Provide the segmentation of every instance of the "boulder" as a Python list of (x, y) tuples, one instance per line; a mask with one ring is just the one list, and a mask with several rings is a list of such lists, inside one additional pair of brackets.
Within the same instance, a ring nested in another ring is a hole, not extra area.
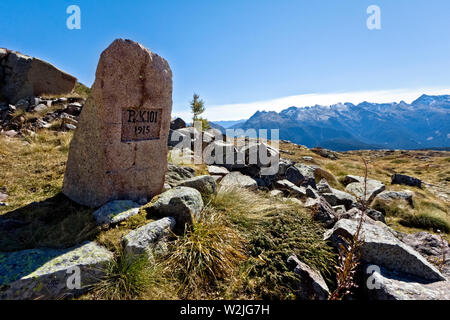
[(49, 63), (39, 59), (30, 57), (17, 52), (7, 50), (7, 54), (3, 58), (3, 84), (0, 90), (0, 95), (7, 99), (11, 103), (15, 104), (20, 99), (34, 96), (67, 94), (71, 92), (75, 86), (78, 79), (58, 69)]
[(108, 203), (104, 205), (93, 213), (95, 219), (98, 225), (109, 225), (116, 224), (129, 218), (139, 213), (140, 205), (132, 201), (128, 200), (116, 200)]
[(427, 232), (417, 232), (419, 233), (407, 234), (400, 234), (399, 237), (400, 240), (414, 249), (427, 259), (429, 261), (436, 265), (438, 265), (442, 273), (450, 280), (450, 248), (448, 242), (444, 239), (436, 235), (431, 234)]
[(330, 187), (330, 193), (323, 193), (322, 195), (327, 202), (332, 206), (344, 205), (347, 210), (349, 210), (354, 204), (357, 201), (355, 197), (348, 193)]
[[(93, 283), (98, 282), (105, 273), (104, 269), (109, 261), (113, 261), (113, 254), (94, 242), (87, 242), (72, 248), (66, 249), (51, 249), (43, 248), (4, 253), (0, 253), (0, 299), (12, 300), (17, 299), (25, 300), (44, 299), (59, 299), (76, 296), (86, 291)], [(80, 277), (80, 285), (77, 289), (76, 278), (77, 273)]]
[(195, 189), (187, 187), (180, 186), (171, 189), (161, 194), (153, 205), (145, 209), (147, 212), (149, 218), (154, 217), (174, 217), (177, 225), (177, 231), (184, 231), (185, 225), (193, 225), (194, 219), (198, 219), (201, 211), (204, 205), (200, 192)]
[(285, 176), (287, 169), (293, 165), (293, 162), (287, 159), (280, 158), (279, 163), (278, 175), (281, 176)]
[(295, 165), (295, 166), (300, 172), (304, 177), (304, 178), (300, 185), (301, 186), (305, 187), (310, 186), (315, 189), (316, 189), (315, 175), (315, 171), (317, 167), (307, 165), (300, 163), (296, 164)]
[(363, 288), (365, 289), (365, 293), (370, 300), (450, 300), (450, 281), (439, 281), (431, 283), (424, 283), (422, 279), (412, 277), (407, 275), (370, 265), (366, 265), (364, 269), (365, 280), (366, 284)]
[[(361, 260), (368, 264), (373, 264), (407, 274), (431, 281), (437, 281), (446, 280), (440, 272), (415, 250), (402, 242), (394, 236), (389, 227), (378, 222), (373, 224), (363, 223), (361, 234), (364, 240), (361, 250)], [(355, 235), (359, 223), (357, 220), (341, 219), (335, 224), (333, 228), (325, 233), (324, 240), (330, 240), (336, 248), (342, 241), (341, 237), (349, 239)]]
[(275, 182), (274, 185), (277, 189), (283, 190), (286, 196), (291, 196), (299, 198), (303, 198), (307, 197), (306, 188), (302, 187), (299, 187), (295, 185), (291, 182), (285, 179), (284, 180), (280, 180)]
[(293, 272), (299, 276), (299, 281), (296, 294), (298, 299), (303, 300), (327, 300), (330, 294), (329, 290), (321, 274), (302, 262), (294, 255), (291, 255), (287, 261), (288, 265)]
[(183, 119), (179, 118), (175, 118), (177, 119), (172, 120), (170, 124), (170, 129), (172, 130), (176, 130), (184, 128), (186, 128), (186, 123)]
[[(245, 160), (245, 164), (251, 165), (255, 165), (259, 167), (269, 167), (272, 163), (276, 162), (278, 165), (279, 159), (279, 151), (275, 149), (269, 145), (263, 142), (257, 141), (259, 142), (249, 141), (246, 145), (242, 147), (239, 151), (243, 156)], [(278, 173), (278, 169), (277, 171), (271, 174)]]
[(182, 181), (192, 178), (195, 176), (195, 171), (192, 167), (179, 166), (172, 164), (168, 163), (168, 169), (165, 176), (165, 182), (170, 186), (175, 186)]
[(233, 169), (233, 167), (236, 163), (237, 159), (237, 150), (234, 144), (222, 141), (223, 140), (217, 140), (212, 142), (204, 149), (203, 154), (204, 160), (206, 164), (211, 165), (216, 164), (214, 165), (225, 166), (229, 170)]
[(314, 220), (321, 222), (327, 228), (331, 228), (335, 224), (338, 219), (338, 215), (329, 204), (322, 196), (318, 198), (314, 199), (309, 198), (306, 202), (305, 207), (310, 209), (313, 214)]
[(337, 154), (334, 152), (330, 150), (322, 148), (312, 148), (311, 151), (325, 158), (327, 158), (333, 160), (337, 160), (338, 158)]
[(332, 193), (332, 190), (326, 179), (322, 179), (316, 186), (317, 190), (320, 194), (328, 193)]
[(172, 72), (166, 60), (139, 44), (131, 40), (117, 39), (102, 53), (97, 69), (95, 82), (80, 115), (77, 127), (70, 145), (63, 185), (63, 193), (75, 202), (90, 207), (98, 207), (112, 200), (125, 199), (136, 201), (145, 197), (149, 200), (162, 191), (167, 166), (167, 143), (172, 107)]
[(390, 202), (396, 200), (401, 200), (405, 201), (408, 205), (413, 206), (413, 197), (414, 193), (412, 191), (408, 190), (404, 190), (402, 191), (384, 191), (377, 195), (376, 198), (385, 201)]
[(226, 176), (226, 175), (231, 172), (224, 167), (217, 166), (211, 165), (208, 166), (208, 171), (210, 175)]
[[(352, 193), (359, 199), (368, 201), (368, 203), (372, 202), (376, 196), (380, 193), (385, 190), (385, 185), (379, 181), (371, 179), (367, 179), (366, 186), (365, 185), (364, 177), (353, 176), (358, 178), (358, 182), (352, 182), (346, 185), (346, 190), (351, 193)], [(364, 194), (365, 188), (366, 190), (366, 194)]]
[[(340, 215), (340, 218), (350, 219), (357, 220), (361, 217), (362, 212), (361, 209), (354, 207), (344, 213)], [(385, 216), (380, 212), (376, 210), (369, 208), (367, 208), (366, 212), (366, 216), (370, 218), (375, 221), (379, 221), (383, 223), (386, 223), (385, 218)]]
[(176, 223), (175, 219), (172, 217), (166, 217), (159, 220), (151, 222), (139, 228), (132, 231), (123, 237), (123, 245), (127, 253), (136, 254), (147, 254), (151, 257), (153, 254), (153, 250), (158, 241), (162, 240), (165, 236), (169, 234), (171, 230), (174, 230)]
[(306, 178), (300, 173), (299, 169), (294, 166), (288, 167), (285, 173), (286, 179), (291, 182), (295, 185), (299, 186), (303, 181)]
[(332, 207), (333, 209), (340, 218), (343, 214), (347, 213), (346, 212), (346, 209), (344, 205), (337, 205), (339, 206), (334, 206)]
[(393, 174), (391, 178), (391, 184), (395, 184), (406, 185), (421, 188), (422, 186), (422, 182), (421, 180), (410, 176), (399, 174)]
[(70, 103), (64, 111), (66, 111), (64, 112), (70, 115), (77, 116), (79, 116), (80, 115), (82, 108), (83, 107), (81, 103), (75, 102), (74, 103)]
[(222, 179), (220, 185), (223, 187), (239, 187), (248, 189), (252, 190), (256, 190), (257, 188), (257, 182), (253, 179), (237, 171), (228, 174)]
[(217, 186), (216, 182), (212, 176), (206, 175), (202, 175), (204, 176), (197, 176), (179, 183), (178, 186), (181, 186), (193, 188), (197, 190), (205, 197), (211, 196), (217, 192)]

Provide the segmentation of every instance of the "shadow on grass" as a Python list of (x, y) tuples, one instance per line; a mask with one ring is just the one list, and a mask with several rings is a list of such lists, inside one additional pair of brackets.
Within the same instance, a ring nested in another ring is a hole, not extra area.
[(94, 210), (77, 204), (61, 193), (40, 202), (35, 202), (7, 213), (0, 216), (0, 252), (5, 252), (21, 250), (44, 247), (49, 248), (66, 248), (74, 246), (86, 240), (93, 240), (101, 230), (96, 224), (92, 214)]

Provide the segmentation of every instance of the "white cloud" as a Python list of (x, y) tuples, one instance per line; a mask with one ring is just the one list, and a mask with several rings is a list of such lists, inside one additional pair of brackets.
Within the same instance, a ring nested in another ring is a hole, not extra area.
[[(235, 104), (228, 104), (208, 106), (205, 112), (204, 116), (211, 121), (226, 120), (235, 120), (246, 119), (250, 117), (257, 111), (274, 111), (278, 112), (292, 106), (301, 107), (319, 105), (330, 105), (342, 102), (342, 103), (349, 102), (356, 104), (366, 101), (376, 103), (405, 101), (409, 104), (423, 94), (433, 95), (450, 94), (450, 88), (432, 89), (425, 89), (403, 89), (353, 92), (337, 93), (311, 94), (305, 94), (283, 97), (269, 100)], [(190, 112), (186, 110), (185, 112), (174, 112), (174, 116), (190, 119)]]

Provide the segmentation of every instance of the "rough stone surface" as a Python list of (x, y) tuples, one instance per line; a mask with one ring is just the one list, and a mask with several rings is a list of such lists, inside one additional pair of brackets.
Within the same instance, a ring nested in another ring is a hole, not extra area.
[(325, 227), (330, 228), (335, 224), (338, 219), (337, 213), (333, 209), (330, 205), (323, 197), (321, 197), (314, 199), (309, 198), (304, 206), (308, 208), (312, 211), (314, 220), (318, 221), (323, 223)]
[[(357, 197), (362, 200), (366, 200), (370, 203), (378, 194), (385, 190), (385, 185), (379, 181), (371, 179), (367, 179), (367, 184), (365, 188), (364, 177), (359, 177), (355, 176), (358, 180), (358, 182), (354, 182), (350, 183), (346, 186), (346, 190), (351, 193), (352, 193)], [(366, 188), (366, 194), (364, 192)]]
[(177, 119), (172, 120), (170, 125), (170, 129), (172, 130), (176, 130), (184, 128), (186, 128), (186, 124), (184, 120), (180, 118), (175, 118)]
[(91, 207), (99, 206), (111, 200), (126, 199), (136, 201), (144, 196), (150, 199), (161, 192), (167, 167), (167, 143), (172, 103), (172, 74), (168, 64), (164, 59), (137, 43), (129, 40), (117, 39), (101, 55), (92, 92), (81, 112), (77, 129), (71, 143), (63, 187), (63, 193), (76, 202)]
[(353, 204), (357, 201), (355, 197), (348, 193), (338, 190), (339, 189), (330, 188), (331, 193), (323, 193), (322, 195), (328, 203), (332, 206), (344, 205), (347, 210), (351, 208)]
[(250, 177), (246, 176), (241, 173), (237, 171), (236, 172), (232, 172), (228, 174), (222, 179), (220, 183), (222, 187), (239, 187), (246, 188), (252, 190), (258, 189), (257, 188), (257, 182), (253, 179)]
[(201, 211), (204, 205), (200, 192), (192, 188), (179, 186), (171, 189), (159, 195), (159, 197), (155, 203), (146, 209), (149, 216), (162, 217), (174, 217), (176, 221), (178, 231), (183, 231), (186, 224), (191, 225), (194, 219), (198, 219)]
[(306, 188), (302, 187), (299, 187), (294, 184), (286, 179), (282, 180), (279, 180), (274, 183), (275, 187), (283, 191), (284, 191), (285, 195), (287, 196), (291, 196), (300, 198), (304, 198), (308, 196), (307, 195)]
[[(4, 288), (0, 290), (0, 299), (59, 299), (67, 297), (75, 296), (85, 291), (88, 286), (96, 282), (104, 273), (104, 268), (108, 262), (113, 259), (113, 254), (104, 248), (93, 242), (88, 242), (72, 248), (59, 250), (55, 249), (34, 249), (5, 253), (0, 253), (0, 287)], [(74, 267), (80, 268), (81, 282), (81, 289), (68, 289), (67, 282), (72, 283), (69, 278), (74, 274)]]
[(229, 172), (226, 168), (218, 166), (211, 165), (209, 166), (208, 167), (208, 171), (210, 175), (215, 175), (224, 176), (231, 172)]
[(403, 190), (405, 191), (384, 191), (377, 195), (376, 198), (385, 201), (389, 202), (395, 200), (401, 200), (405, 201), (408, 205), (413, 206), (413, 198), (414, 194), (413, 192), (408, 190)]
[(7, 50), (7, 54), (3, 56), (3, 83), (0, 89), (0, 95), (7, 99), (10, 103), (15, 104), (20, 99), (34, 96), (38, 96), (46, 94), (66, 94), (71, 92), (75, 86), (78, 79), (58, 69), (49, 63), (36, 58), (29, 57), (20, 53)]
[(302, 164), (303, 163), (298, 163), (294, 165), (300, 172), (304, 177), (304, 178), (300, 185), (301, 186), (305, 187), (310, 186), (315, 189), (316, 189), (315, 175), (315, 171), (318, 167)]
[(175, 186), (182, 181), (192, 178), (195, 176), (195, 171), (193, 168), (168, 164), (168, 169), (165, 176), (165, 181), (168, 185), (172, 187)]
[(366, 266), (364, 272), (366, 282), (374, 285), (370, 290), (367, 285), (364, 286), (367, 297), (371, 300), (450, 300), (450, 281), (439, 281), (431, 283), (424, 283), (419, 279), (395, 272), (390, 271), (380, 267), (379, 272), (372, 270), (370, 266)]
[(301, 300), (327, 300), (330, 293), (328, 288), (321, 274), (302, 262), (294, 255), (293, 255), (288, 258), (287, 262), (292, 271), (298, 275), (299, 275), (300, 279), (299, 284), (298, 282), (297, 297)]
[(156, 243), (169, 233), (169, 231), (175, 229), (176, 222), (173, 217), (166, 217), (161, 219), (147, 224), (137, 229), (132, 231), (123, 237), (123, 244), (126, 252), (134, 254), (145, 254), (152, 255), (152, 251), (155, 247)]
[(316, 186), (317, 190), (320, 194), (328, 193), (332, 193), (332, 190), (326, 179), (322, 179)]
[(439, 265), (442, 273), (450, 280), (450, 250), (449, 243), (444, 239), (436, 235), (431, 234), (427, 232), (417, 232), (419, 233), (407, 234), (400, 234), (399, 237), (400, 240), (411, 247), (417, 251), (429, 261), (436, 265)]
[[(397, 239), (387, 226), (377, 224), (380, 222), (372, 224), (363, 223), (362, 234), (364, 241), (361, 251), (361, 259), (368, 264), (374, 264), (376, 265), (431, 281), (436, 281), (445, 280), (444, 276), (432, 265), (414, 249)], [(346, 219), (341, 219), (335, 224), (333, 228), (325, 233), (325, 239), (332, 241), (333, 245), (337, 247), (342, 241), (340, 237), (351, 238), (356, 232), (359, 221)]]
[(325, 158), (327, 158), (333, 160), (337, 160), (338, 158), (337, 153), (334, 152), (330, 150), (322, 148), (312, 148), (311, 151)]
[[(340, 218), (355, 219), (353, 220), (358, 219), (361, 217), (362, 211), (358, 208), (354, 207), (347, 211), (341, 215), (340, 214)], [(380, 212), (376, 210), (369, 208), (366, 211), (366, 216), (370, 218), (375, 221), (379, 221), (385, 223), (386, 223), (384, 215)]]
[(98, 225), (109, 225), (118, 223), (127, 219), (139, 213), (140, 205), (132, 201), (128, 200), (116, 200), (108, 203), (104, 205), (93, 213), (95, 219)]
[(295, 185), (299, 186), (303, 181), (304, 180), (304, 176), (300, 173), (299, 169), (294, 166), (292, 166), (288, 168), (285, 173), (286, 179), (291, 182)]
[(422, 182), (421, 180), (410, 176), (399, 174), (393, 174), (391, 178), (391, 184), (395, 184), (406, 185), (421, 188), (422, 186)]
[(191, 187), (199, 191), (202, 195), (203, 196), (209, 196), (215, 194), (217, 191), (217, 186), (216, 182), (212, 176), (206, 175), (202, 175), (204, 176), (198, 176), (184, 181), (179, 184), (179, 186)]

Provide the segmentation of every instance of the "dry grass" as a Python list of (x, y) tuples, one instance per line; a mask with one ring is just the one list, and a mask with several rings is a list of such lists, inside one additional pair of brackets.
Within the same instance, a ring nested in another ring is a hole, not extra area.
[[(433, 221), (437, 219), (446, 225), (450, 225), (450, 203), (438, 195), (436, 190), (425, 187), (421, 189), (413, 187), (398, 185), (391, 185), (391, 176), (395, 173), (399, 173), (414, 176), (428, 183), (439, 186), (440, 192), (446, 192), (450, 197), (450, 173), (448, 169), (450, 160), (450, 151), (403, 151), (399, 150), (393, 151), (374, 150), (370, 151), (355, 151), (338, 153), (339, 160), (332, 160), (321, 157), (304, 148), (290, 144), (280, 143), (280, 149), (286, 150), (294, 154), (284, 154), (283, 156), (297, 162), (303, 162), (302, 156), (312, 156), (316, 164), (333, 174), (339, 182), (348, 174), (364, 176), (364, 166), (360, 163), (361, 156), (369, 161), (369, 177), (383, 182), (388, 190), (402, 190), (409, 189), (415, 193), (414, 202), (414, 208), (404, 208), (397, 203), (393, 204), (388, 215), (388, 223), (397, 230), (405, 232), (414, 232), (418, 230), (419, 223), (409, 224), (410, 228), (400, 225), (400, 212), (415, 217), (432, 217)], [(434, 228), (430, 228), (429, 218), (421, 219), (415, 218), (411, 220), (425, 222), (422, 229), (436, 233)], [(339, 183), (332, 186), (338, 189), (345, 190), (344, 186)]]

